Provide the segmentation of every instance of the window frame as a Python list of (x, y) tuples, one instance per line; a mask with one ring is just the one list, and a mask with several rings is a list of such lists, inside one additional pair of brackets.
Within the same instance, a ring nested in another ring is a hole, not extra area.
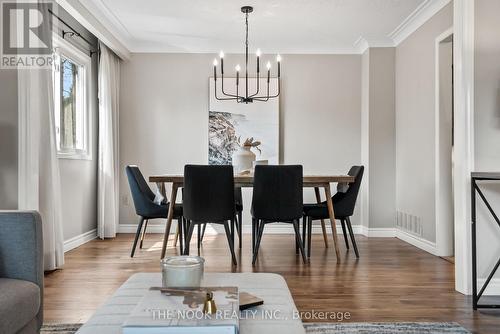
[[(71, 149), (61, 150), (57, 142), (57, 157), (60, 159), (93, 160), (92, 139), (92, 109), (90, 97), (91, 93), (91, 89), (90, 85), (92, 81), (92, 60), (90, 56), (86, 54), (70, 43), (56, 34), (53, 38), (54, 50), (53, 85), (54, 91), (54, 121), (56, 121), (56, 117), (60, 115), (61, 107), (61, 95), (60, 68), (61, 58), (62, 56), (78, 66), (78, 78), (77, 85), (78, 93), (81, 98), (77, 98), (77, 107), (83, 108), (83, 149)], [(56, 133), (56, 141), (59, 137)], [(59, 114), (57, 111), (59, 108)]]

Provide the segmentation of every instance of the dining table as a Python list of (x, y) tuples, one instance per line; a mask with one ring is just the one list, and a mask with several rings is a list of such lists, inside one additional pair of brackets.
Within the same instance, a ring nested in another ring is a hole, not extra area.
[[(303, 188), (314, 188), (315, 195), (317, 203), (321, 203), (320, 189), (323, 189), (326, 201), (331, 226), (332, 234), (337, 261), (340, 261), (340, 253), (338, 245), (338, 239), (335, 219), (334, 206), (332, 200), (331, 188), (330, 183), (342, 183), (347, 184), (355, 182), (355, 177), (348, 175), (303, 175)], [(149, 182), (156, 183), (159, 190), (165, 198), (171, 198), (170, 203), (168, 207), (168, 211), (162, 248), (161, 256), (162, 260), (166, 255), (167, 243), (169, 239), (177, 193), (178, 189), (183, 187), (184, 181), (184, 176), (180, 174), (167, 174), (165, 175), (153, 175), (149, 176)], [(235, 187), (253, 187), (254, 178), (252, 174), (236, 174), (234, 177), (234, 183)], [(328, 247), (328, 242), (326, 236), (326, 227), (323, 219), (321, 223), (323, 231), (325, 246)], [(171, 192), (169, 197), (166, 197), (166, 184), (171, 184)], [(176, 233), (174, 244), (176, 244), (178, 236)]]

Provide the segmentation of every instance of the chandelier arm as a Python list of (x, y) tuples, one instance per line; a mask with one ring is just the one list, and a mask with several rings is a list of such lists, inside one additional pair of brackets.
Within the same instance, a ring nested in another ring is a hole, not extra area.
[(253, 99), (259, 101), (263, 102), (267, 102), (269, 99), (269, 94), (270, 90), (269, 81), (267, 81), (267, 96), (258, 96)]
[(239, 98), (237, 97), (223, 98), (219, 98), (217, 95), (217, 80), (214, 80), (214, 86), (215, 96), (216, 100), (224, 101), (225, 100), (236, 100)]
[(264, 101), (266, 101), (271, 98), (275, 98), (279, 96), (280, 94), (280, 78), (276, 78), (278, 79), (278, 90), (276, 94), (274, 95), (269, 95), (269, 90), (268, 88), (268, 92), (267, 96), (257, 96), (253, 99), (257, 99), (258, 101), (262, 101), (262, 99), (267, 99)]
[(253, 94), (249, 96), (251, 98), (258, 95), (259, 91), (259, 85), (260, 81), (259, 76), (259, 72), (257, 72), (257, 91)]
[(224, 90), (224, 77), (222, 73), (221, 76), (221, 81), (222, 91), (223, 95), (228, 96), (235, 98), (239, 98), (239, 96), (237, 95), (226, 93)]

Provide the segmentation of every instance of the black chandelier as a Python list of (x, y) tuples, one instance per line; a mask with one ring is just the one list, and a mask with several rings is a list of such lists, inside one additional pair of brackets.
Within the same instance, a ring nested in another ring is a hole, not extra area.
[(253, 12), (253, 7), (249, 6), (245, 6), (240, 9), (245, 15), (246, 32), (245, 49), (245, 91), (244, 95), (239, 95), (239, 89), (240, 73), (241, 69), (240, 65), (235, 66), (236, 74), (236, 94), (226, 93), (224, 89), (224, 53), (220, 51), (220, 69), (222, 94), (226, 97), (217, 97), (217, 68), (218, 62), (215, 58), (213, 63), (214, 69), (214, 84), (215, 98), (218, 100), (234, 100), (240, 103), (251, 103), (254, 101), (260, 101), (265, 102), (272, 98), (278, 97), (280, 93), (280, 70), (281, 56), (277, 55), (276, 59), (277, 63), (277, 93), (274, 95), (270, 95), (271, 63), (268, 61), (266, 65), (267, 69), (267, 93), (264, 95), (259, 95), (260, 91), (260, 63), (259, 63), (261, 54), (260, 49), (257, 49), (256, 54), (256, 81), (257, 79), (256, 88), (256, 92), (252, 94), (249, 94), (249, 88), (248, 83), (249, 79), (248, 72), (248, 61), (249, 57), (248, 52), (248, 48), (249, 44), (248, 39), (248, 17), (249, 13)]

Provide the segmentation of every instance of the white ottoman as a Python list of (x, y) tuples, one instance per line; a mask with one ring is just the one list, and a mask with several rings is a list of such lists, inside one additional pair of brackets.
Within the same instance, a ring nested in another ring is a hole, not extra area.
[[(253, 294), (263, 299), (265, 304), (252, 309), (257, 311), (254, 316), (243, 317), (240, 321), (240, 334), (275, 334), (279, 333), (296, 334), (305, 334), (305, 330), (300, 319), (293, 317), (297, 310), (285, 280), (282, 276), (276, 274), (260, 273), (205, 273), (202, 286), (237, 286), (239, 290)], [(139, 273), (132, 276), (110, 297), (80, 329), (76, 334), (93, 334), (97, 333), (108, 334), (122, 334), (121, 326), (149, 288), (153, 286), (161, 286), (161, 273)], [(273, 314), (279, 319), (269, 318), (265, 315)]]

